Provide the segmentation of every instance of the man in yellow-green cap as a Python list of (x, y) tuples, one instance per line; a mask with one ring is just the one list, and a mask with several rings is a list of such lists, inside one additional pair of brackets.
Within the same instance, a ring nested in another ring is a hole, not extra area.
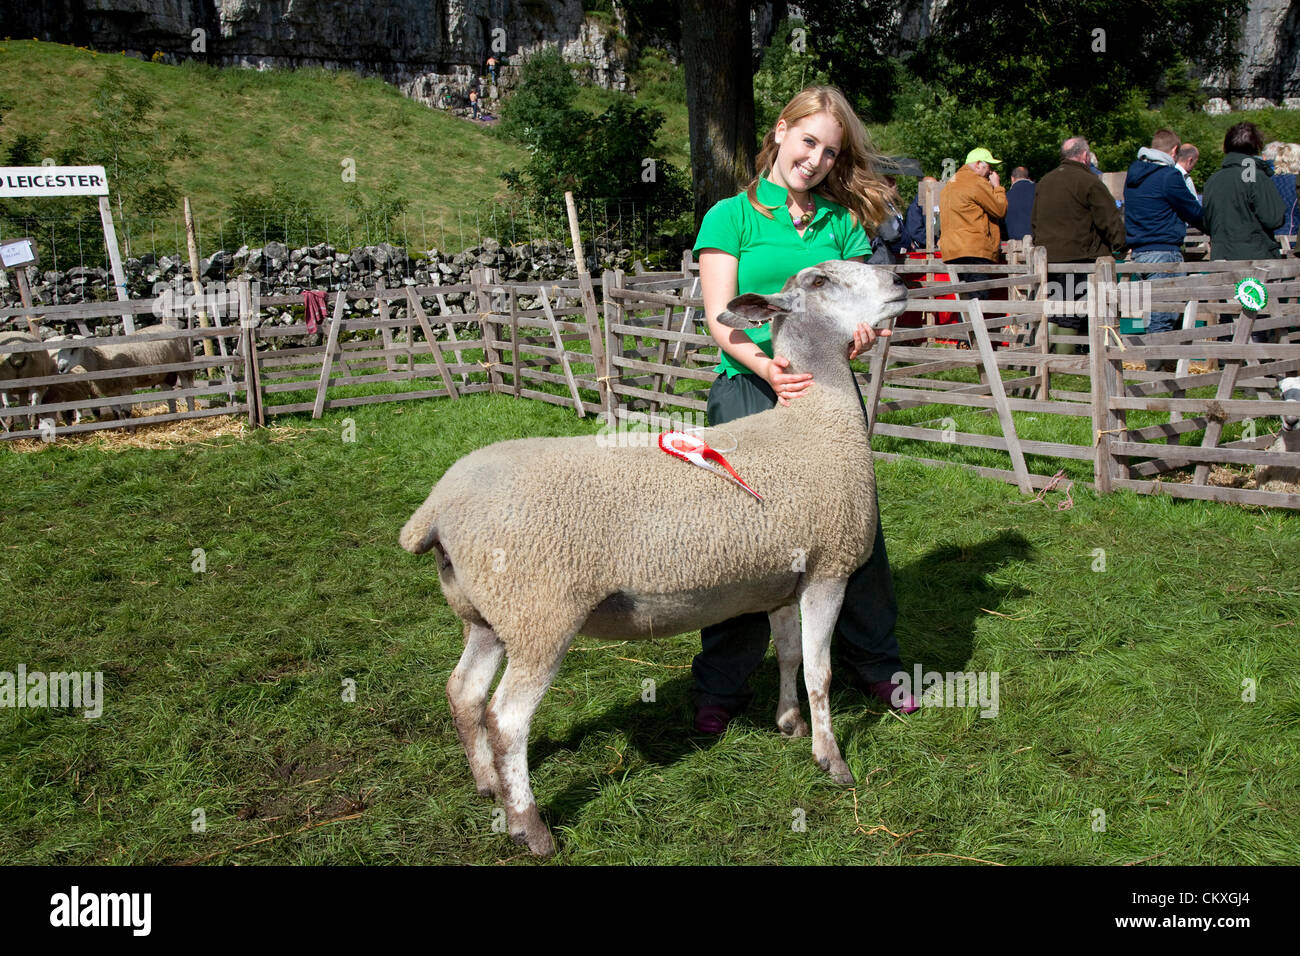
[[(997, 262), (1001, 242), (999, 223), (1007, 209), (1006, 195), (994, 166), (1002, 164), (987, 148), (974, 148), (967, 154), (965, 163), (945, 186), (940, 194), (940, 254), (946, 263), (957, 265)], [(961, 270), (955, 277), (967, 281), (983, 281), (989, 275)], [(988, 292), (971, 293), (972, 298), (988, 298)]]

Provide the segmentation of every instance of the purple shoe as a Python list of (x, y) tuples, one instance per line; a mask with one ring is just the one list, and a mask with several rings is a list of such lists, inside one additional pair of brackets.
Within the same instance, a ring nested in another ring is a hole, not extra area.
[(893, 709), (904, 714), (910, 714), (920, 709), (920, 705), (912, 695), (903, 691), (901, 685), (888, 680), (883, 680), (866, 685), (867, 692), (885, 702)]
[(716, 736), (724, 734), (733, 714), (724, 708), (716, 705), (705, 705), (698, 708), (695, 713), (694, 728), (697, 733)]

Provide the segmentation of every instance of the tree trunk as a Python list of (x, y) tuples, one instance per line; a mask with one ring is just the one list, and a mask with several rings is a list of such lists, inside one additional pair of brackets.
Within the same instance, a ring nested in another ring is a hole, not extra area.
[(748, 0), (681, 0), (683, 61), (685, 68), (696, 229), (707, 211), (718, 201), (734, 195), (754, 176), (755, 142), (750, 15)]

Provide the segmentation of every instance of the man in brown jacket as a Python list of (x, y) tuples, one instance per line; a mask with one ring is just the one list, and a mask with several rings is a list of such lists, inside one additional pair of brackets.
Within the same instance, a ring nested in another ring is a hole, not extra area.
[[(1060, 165), (1041, 179), (1037, 187), (1032, 214), (1032, 229), (1035, 243), (1046, 248), (1049, 263), (1095, 262), (1098, 257), (1118, 252), (1125, 244), (1124, 218), (1114, 199), (1099, 177), (1088, 169), (1089, 143), (1082, 137), (1071, 137), (1062, 144)], [(1055, 283), (1050, 299), (1072, 302), (1086, 298), (1086, 276), (1069, 273), (1048, 273), (1049, 284)], [(1087, 315), (1060, 315), (1048, 329), (1055, 333), (1087, 335)], [(1058, 346), (1056, 350), (1074, 352), (1071, 346)]]
[[(1001, 164), (986, 148), (975, 148), (968, 153), (965, 163), (940, 192), (940, 254), (944, 261), (951, 264), (993, 263), (997, 261), (1000, 245), (1000, 221), (1007, 209), (1006, 195), (997, 173), (992, 167)], [(959, 277), (966, 281), (981, 281), (990, 277), (986, 274), (962, 270)], [(988, 291), (970, 293), (972, 298), (987, 299)]]

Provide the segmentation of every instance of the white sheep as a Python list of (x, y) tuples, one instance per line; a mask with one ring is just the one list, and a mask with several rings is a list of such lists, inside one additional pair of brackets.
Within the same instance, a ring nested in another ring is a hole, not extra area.
[[(24, 387), (18, 388), (7, 386), (5, 382), (56, 375), (56, 367), (48, 352), (39, 350), (16, 352), (11, 350), (14, 345), (38, 344), (42, 340), (31, 333), (18, 331), (0, 332), (0, 404), (6, 407), (23, 403), (32, 407), (43, 403), (48, 386)], [(29, 427), (34, 428), (36, 424), (34, 415), (29, 415)], [(4, 418), (5, 430), (9, 430), (9, 418)]]
[[(76, 344), (63, 347), (56, 352), (55, 359), (59, 372), (66, 372), (81, 365), (87, 372), (95, 372), (191, 362), (194, 358), (190, 340), (181, 337), (162, 339), (148, 337), (149, 332), (174, 331), (173, 327), (161, 325), (144, 330), (141, 340), (117, 344), (94, 345), (91, 340), (74, 337)], [(193, 387), (194, 371), (187, 369), (177, 372), (149, 372), (134, 376), (96, 379), (90, 383), (95, 395), (102, 398), (130, 395), (137, 389), (157, 385)], [(130, 406), (116, 406), (121, 417), (130, 417)], [(176, 400), (168, 399), (167, 404), (171, 414), (177, 411)], [(190, 408), (196, 407), (191, 398)]]
[[(812, 372), (814, 383), (804, 398), (727, 423), (722, 445), (734, 470), (763, 497), (762, 502), (716, 475), (651, 448), (610, 448), (596, 436), (526, 439), (497, 443), (469, 454), (452, 465), (402, 530), (399, 543), (414, 555), (434, 550), (444, 597), (466, 624), (464, 652), (446, 687), (451, 712), (480, 793), (502, 798), (510, 834), (540, 856), (555, 849), (529, 785), (526, 747), (531, 719), (576, 633), (609, 640), (672, 636), (750, 612), (770, 612), (780, 671), (777, 724), (786, 735), (807, 736), (794, 687), (801, 649), (795, 603), (802, 613), (802, 657), (811, 710), (813, 757), (840, 784), (855, 780), (834, 740), (829, 713), (830, 641), (848, 577), (870, 557), (876, 526), (874, 474), (862, 405), (846, 356), (857, 324), (866, 321), (878, 329), (904, 309), (906, 287), (891, 273), (858, 263), (836, 261), (802, 270), (775, 296), (742, 295), (719, 319), (735, 329), (771, 320), (775, 352), (790, 358), (790, 372)], [(486, 699), (503, 655), (508, 663), (489, 707)]]
[[(1300, 454), (1300, 375), (1281, 380), (1280, 387), (1283, 401), (1296, 402), (1297, 414), (1293, 416), (1281, 415), (1281, 430), (1269, 450), (1275, 452), (1288, 452)], [(1300, 467), (1280, 465), (1257, 466), (1254, 477), (1256, 487), (1266, 490), (1291, 491), (1294, 485), (1300, 484)]]

